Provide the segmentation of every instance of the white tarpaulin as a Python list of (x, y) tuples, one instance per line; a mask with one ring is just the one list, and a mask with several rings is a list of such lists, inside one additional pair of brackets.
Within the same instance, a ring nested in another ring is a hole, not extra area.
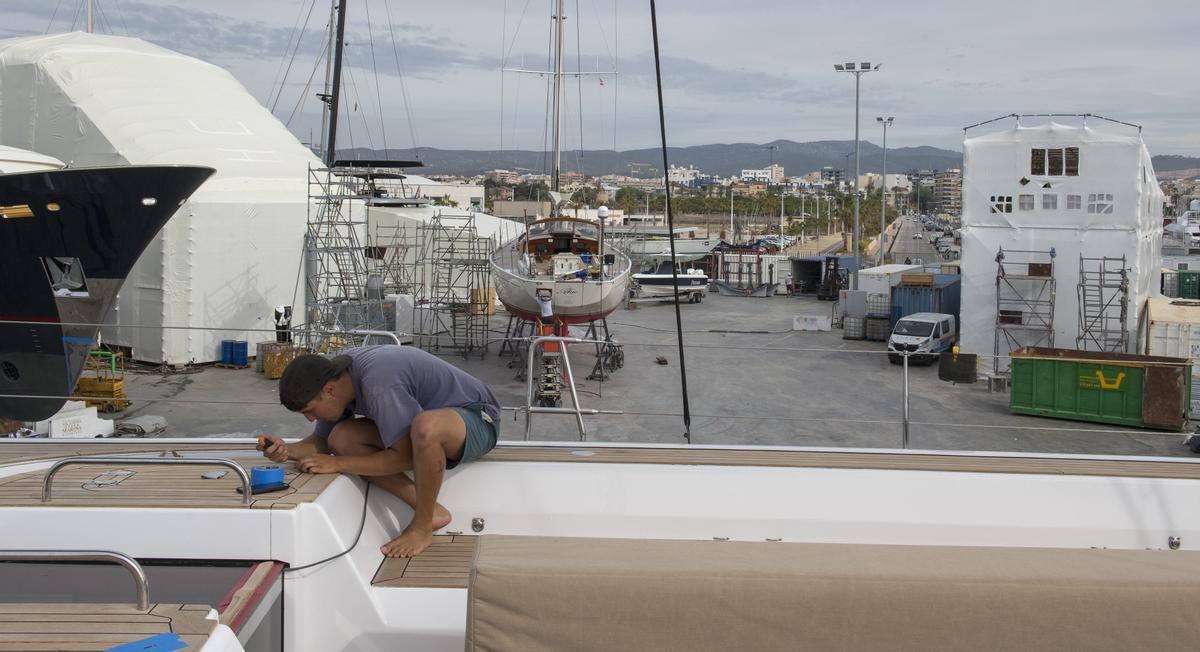
[(245, 332), (252, 328), (271, 329), (274, 305), (294, 305), (294, 314), (304, 315), (303, 290), (295, 294), (307, 217), (309, 166), (321, 163), (224, 69), (137, 39), (78, 33), (0, 40), (0, 144), (31, 150), (78, 167), (131, 164), (190, 164), (214, 167), (216, 171), (171, 220), (145, 252), (122, 289), (118, 305), (103, 333), (104, 342), (132, 347), (134, 358), (155, 362), (177, 363), (218, 360), (221, 339), (271, 340), (269, 334)]
[[(1128, 352), (1134, 352), (1139, 318), (1148, 297), (1156, 290), (1161, 266), (1162, 195), (1143, 139), (1132, 128), (1113, 125), (1067, 126), (1053, 123), (1030, 127), (1021, 127), (964, 139), (963, 215), (962, 220), (962, 351), (990, 356), (994, 352), (997, 314), (997, 251), (1054, 251), (1055, 298), (1053, 316), (1054, 346), (1075, 349), (1080, 324), (1078, 294), (1080, 258), (1126, 257), (1129, 274), (1129, 302), (1125, 327), (1128, 334)], [(1006, 355), (1010, 348), (1001, 341), (1000, 356)]]

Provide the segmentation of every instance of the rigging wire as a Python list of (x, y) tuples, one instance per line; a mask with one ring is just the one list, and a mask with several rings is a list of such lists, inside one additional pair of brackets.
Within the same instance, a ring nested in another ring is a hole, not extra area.
[(44, 33), (48, 34), (51, 28), (56, 17), (61, 4), (63, 0), (57, 0), (53, 11)]
[(616, 37), (621, 33), (617, 26), (617, 0), (613, 0), (612, 5), (612, 150), (617, 152), (617, 80), (620, 79), (620, 67), (617, 65), (620, 60), (620, 54), (619, 43)]
[(302, 29), (300, 26), (301, 16), (305, 15), (302, 3), (291, 33), (270, 88), (266, 104), (270, 107), (270, 111), (273, 115), (297, 55), (299, 47), (316, 3), (316, 0), (310, 0), (309, 9)]
[(329, 56), (329, 43), (326, 42), (321, 56), (317, 57), (309, 77), (304, 87), (301, 91), (298, 97), (295, 105), (284, 126), (290, 126), (297, 113), (308, 98), (312, 83), (316, 73), (319, 68), (322, 61)]
[(112, 3), (116, 11), (116, 13), (121, 23), (126, 36), (131, 36), (129, 29), (124, 17), (124, 13), (119, 4), (117, 0), (111, 0)]
[(364, 0), (365, 14), (367, 25), (369, 47), (374, 81), (381, 133), (381, 137), (385, 159), (389, 158), (389, 154), (382, 102), (382, 96), (380, 90), (378, 68), (376, 60), (373, 33), (369, 11), (370, 0)]
[[(664, 210), (666, 214), (669, 232), (674, 233), (673, 214), (671, 210), (671, 199), (670, 184), (667, 176), (669, 168), (662, 85), (659, 43), (655, 0), (650, 0), (656, 81), (662, 152), (665, 196)], [(681, 312), (681, 305), (679, 293), (678, 265), (672, 265), (673, 288), (675, 297), (675, 310), (683, 408), (684, 435), (687, 442), (691, 443), (691, 415), (688, 395)], [(669, 239), (672, 260), (676, 260), (675, 237)]]
[(81, 11), (83, 7), (83, 3), (88, 0), (81, 0), (81, 2), (76, 5), (76, 9), (75, 13), (72, 18), (71, 27), (69, 31), (75, 31), (77, 24), (79, 20)]
[(104, 11), (102, 3), (97, 0), (95, 0), (94, 5), (97, 17), (107, 28), (107, 33), (111, 35), (116, 35), (116, 32), (111, 22)]
[(576, 38), (577, 58), (576, 69), (578, 74), (576, 74), (577, 88), (577, 107), (579, 122), (579, 148), (576, 153), (576, 163), (577, 171), (582, 175), (584, 171), (583, 168), (584, 128), (583, 113), (582, 90), (582, 68), (581, 47), (581, 15), (579, 7), (579, 0), (575, 0), (576, 18), (576, 30), (577, 34)]
[[(542, 148), (543, 152), (543, 159), (541, 171), (543, 175), (547, 173), (549, 152), (548, 135), (552, 119), (552, 106), (551, 97), (553, 93), (554, 73), (547, 75), (546, 101), (544, 111), (543, 138)], [(557, 13), (551, 23), (547, 49), (547, 60), (546, 69), (553, 71), (553, 55), (556, 37), (555, 26), (559, 19)]]
[[(348, 47), (343, 64), (343, 71), (350, 83), (350, 88), (353, 93), (355, 102), (352, 112), (358, 113), (362, 122), (365, 133), (366, 143), (369, 148), (374, 149), (374, 143), (370, 125), (367, 119), (366, 113), (363, 109), (363, 102), (353, 72), (354, 66), (350, 64), (350, 51), (353, 49)], [(348, 133), (350, 134), (351, 146), (352, 150), (356, 148), (352, 132), (352, 116), (347, 115), (346, 124)]]
[[(1022, 424), (990, 424), (909, 420), (909, 424), (915, 426), (962, 429), (1011, 430), (1042, 432), (1052, 432), (1177, 438), (1184, 433), (1168, 431), (1071, 427), (1065, 426), (1045, 426)], [(823, 417), (774, 416), (758, 414), (750, 415), (692, 413), (693, 417), (697, 419), (744, 421), (758, 421), (782, 423), (839, 423), (873, 425), (902, 425), (902, 420)], [(280, 406), (278, 401), (233, 400), (220, 398), (206, 399), (186, 399), (174, 397), (161, 397), (129, 395), (125, 399), (145, 404), (156, 403), (187, 404), (199, 405), (214, 404), (256, 406)], [(643, 417), (680, 418), (683, 413), (659, 411), (630, 411), (624, 410), (619, 413), (596, 415), (597, 418), (608, 417)], [(78, 400), (76, 396), (33, 395), (22, 394), (0, 394), (2, 399)], [(501, 406), (502, 411), (523, 412), (526, 407), (522, 406)]]
[(383, 0), (388, 23), (388, 31), (391, 40), (394, 58), (398, 73), (402, 99), (410, 134), (411, 145), (414, 150), (414, 154), (417, 147), (417, 140), (415, 123), (412, 112), (411, 104), (407, 90), (406, 76), (398, 52), (398, 47), (395, 38), (395, 31), (390, 12), (389, 0)]
[(504, 132), (505, 86), (505, 71), (506, 65), (505, 52), (507, 29), (507, 0), (504, 0), (502, 12), (502, 27), (500, 48), (499, 71), (499, 82), (500, 86), (499, 93), (499, 151), (504, 152)]

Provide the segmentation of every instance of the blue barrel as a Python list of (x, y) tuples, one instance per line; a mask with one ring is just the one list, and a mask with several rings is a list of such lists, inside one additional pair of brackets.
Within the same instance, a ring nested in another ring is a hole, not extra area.
[(235, 366), (246, 366), (248, 363), (248, 345), (247, 341), (233, 340), (222, 340), (221, 345), (221, 363), (226, 365)]

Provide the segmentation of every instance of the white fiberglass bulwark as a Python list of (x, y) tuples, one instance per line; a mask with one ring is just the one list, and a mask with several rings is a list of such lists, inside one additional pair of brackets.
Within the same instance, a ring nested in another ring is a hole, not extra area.
[[(294, 304), (294, 314), (304, 314), (302, 290), (293, 300), (306, 227), (309, 166), (321, 163), (224, 69), (137, 39), (78, 33), (0, 40), (0, 143), (54, 157), (76, 167), (133, 164), (193, 164), (213, 167), (218, 171), (180, 209), (145, 252), (125, 284), (103, 335), (107, 343), (131, 346), (136, 359), (170, 363), (218, 360), (221, 339), (269, 339), (265, 334), (245, 332), (252, 328), (271, 328), (273, 307)], [(164, 329), (160, 326), (217, 327), (225, 330)]]
[[(1077, 292), (1080, 258), (1126, 257), (1130, 284), (1126, 328), (1131, 347), (1136, 341), (1138, 322), (1148, 297), (1156, 292), (1161, 261), (1162, 196), (1146, 146), (1136, 128), (1106, 123), (1073, 126), (1051, 123), (1034, 126), (1024, 126), (964, 139), (964, 157), (962, 235), (962, 351), (991, 356), (994, 348), (997, 312), (996, 298), (997, 254), (1002, 247), (1006, 251), (1054, 251), (1056, 294), (1054, 305), (1054, 346), (1074, 349), (1079, 325)], [(1002, 341), (1000, 356), (1009, 352)]]

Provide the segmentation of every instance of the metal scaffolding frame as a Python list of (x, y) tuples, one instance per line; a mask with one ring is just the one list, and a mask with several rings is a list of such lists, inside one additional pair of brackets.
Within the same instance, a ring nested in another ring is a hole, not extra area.
[(996, 256), (997, 267), (996, 282), (996, 313), (994, 345), (993, 372), (997, 375), (1008, 372), (1007, 361), (1003, 365), (1001, 356), (1026, 346), (1054, 346), (1054, 312), (1056, 285), (1054, 276), (1055, 250), (1042, 251), (1006, 250), (1000, 248)]
[(483, 356), (487, 350), (492, 297), (490, 258), (494, 248), (494, 241), (477, 233), (474, 213), (449, 216), (439, 213), (428, 222), (417, 226), (419, 248), (415, 287), (417, 291), (415, 335), (418, 346), (437, 354), (452, 352), (466, 357), (475, 352)]
[(1077, 287), (1079, 319), (1076, 349), (1123, 353), (1128, 352), (1129, 339), (1127, 326), (1129, 299), (1129, 270), (1125, 256), (1116, 257), (1086, 258), (1080, 255), (1079, 281)]
[(386, 329), (387, 321), (380, 288), (368, 289), (369, 267), (366, 250), (363, 245), (365, 226), (365, 212), (361, 217), (353, 211), (354, 201), (365, 199), (358, 191), (356, 180), (338, 168), (309, 168), (309, 199), (305, 242), (306, 320), (300, 331), (301, 345), (313, 351), (323, 352), (341, 348), (347, 339), (339, 335), (352, 331), (378, 331)]
[(385, 294), (416, 294), (417, 256), (420, 246), (416, 228), (397, 223), (392, 225), (375, 225), (373, 238), (369, 235), (369, 249), (373, 252), (374, 264), (372, 270), (380, 276)]

